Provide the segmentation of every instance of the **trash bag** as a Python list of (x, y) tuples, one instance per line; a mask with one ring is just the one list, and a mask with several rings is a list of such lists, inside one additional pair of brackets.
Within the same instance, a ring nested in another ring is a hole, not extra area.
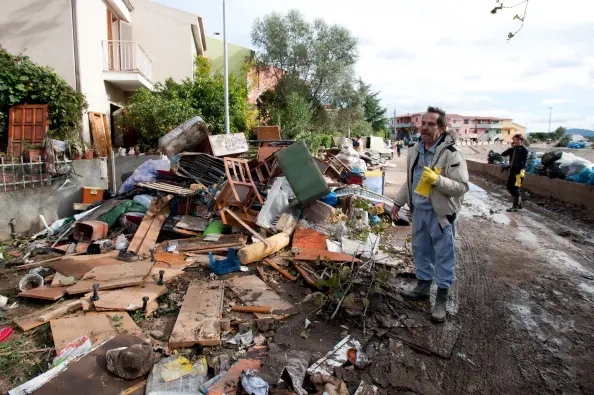
[(594, 173), (594, 167), (590, 167), (585, 169), (578, 173), (575, 173), (567, 177), (566, 180), (583, 184), (587, 184), (591, 178)]
[(561, 169), (560, 165), (558, 163), (554, 163), (553, 165), (548, 167), (547, 172), (548, 177), (554, 179), (554, 178), (565, 179), (565, 175)]
[(504, 163), (505, 160), (503, 156), (499, 153), (497, 153), (492, 150), (490, 150), (488, 154), (488, 163), (491, 164), (499, 164)]
[(562, 157), (562, 152), (551, 151), (542, 155), (541, 160), (541, 162), (545, 167), (551, 165)]
[(157, 170), (170, 171), (170, 163), (168, 159), (159, 159), (157, 160), (149, 160), (145, 162), (136, 169), (132, 174), (122, 185), (119, 191), (120, 194), (128, 192), (133, 189), (138, 182), (151, 182), (157, 180)]

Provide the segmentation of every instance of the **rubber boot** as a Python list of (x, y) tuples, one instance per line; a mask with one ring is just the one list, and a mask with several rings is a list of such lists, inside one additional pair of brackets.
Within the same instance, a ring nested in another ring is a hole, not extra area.
[(520, 197), (518, 197), (517, 209), (519, 210), (523, 209), (522, 202), (522, 198)]
[(430, 317), (431, 321), (439, 323), (445, 322), (447, 313), (446, 308), (448, 293), (448, 288), (438, 288), (436, 295), (435, 304)]
[(429, 299), (432, 281), (418, 280), (417, 285), (414, 289), (409, 291), (407, 290), (401, 290), (400, 295), (404, 298), (410, 300), (418, 300)]
[(518, 197), (514, 197), (513, 200), (513, 204), (511, 208), (507, 209), (508, 212), (514, 212), (518, 211), (518, 202), (519, 198)]

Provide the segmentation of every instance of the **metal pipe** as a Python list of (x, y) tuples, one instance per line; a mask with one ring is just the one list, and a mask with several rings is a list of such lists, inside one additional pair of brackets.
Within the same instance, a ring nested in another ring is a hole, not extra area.
[(222, 0), (223, 8), (223, 30), (224, 52), (224, 85), (225, 123), (225, 133), (230, 134), (229, 109), (229, 101), (228, 78), (228, 53), (226, 33), (226, 4), (225, 0)]

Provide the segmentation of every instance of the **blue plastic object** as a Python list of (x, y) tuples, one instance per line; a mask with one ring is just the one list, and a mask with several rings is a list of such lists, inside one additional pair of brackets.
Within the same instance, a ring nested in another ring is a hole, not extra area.
[(236, 248), (229, 248), (227, 258), (222, 260), (215, 260), (212, 251), (209, 255), (210, 267), (213, 272), (217, 275), (222, 275), (230, 273), (238, 270), (240, 266), (240, 262), (239, 258), (236, 253)]
[(327, 204), (331, 206), (336, 206), (338, 202), (338, 198), (336, 194), (334, 192), (330, 192), (329, 194), (320, 199), (322, 202)]
[(370, 217), (370, 222), (371, 226), (374, 226), (380, 223), (381, 221), (380, 217), (376, 215), (374, 215)]

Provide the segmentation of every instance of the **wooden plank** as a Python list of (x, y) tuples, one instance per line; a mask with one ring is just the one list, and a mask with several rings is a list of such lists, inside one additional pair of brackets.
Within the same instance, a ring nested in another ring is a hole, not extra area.
[[(131, 335), (136, 336), (140, 338), (145, 338), (147, 337), (142, 330), (134, 321), (127, 312), (105, 312), (104, 314), (110, 318), (112, 326), (121, 335)], [(103, 313), (86, 313), (89, 314), (101, 314)]]
[(360, 262), (360, 260), (351, 255), (346, 254), (320, 250), (307, 249), (297, 255), (294, 259), (304, 261), (316, 261), (319, 259), (326, 260), (334, 262)]
[(298, 252), (303, 251), (309, 249), (326, 249), (326, 241), (329, 237), (317, 231), (302, 226), (298, 226), (295, 230), (293, 235), (292, 248), (293, 252)]
[(219, 281), (207, 282), (198, 281), (191, 283), (187, 291), (179, 314), (169, 340), (169, 348), (178, 348), (191, 347), (196, 344), (200, 344), (206, 346), (216, 346), (220, 345), (220, 326), (219, 321), (222, 316), (222, 310), (224, 298), (224, 281)]
[(207, 241), (200, 238), (184, 239), (169, 240), (163, 243), (164, 248), (170, 248), (175, 247), (175, 251), (181, 252), (212, 248), (217, 248), (229, 245), (242, 247), (245, 243), (245, 236), (242, 234), (233, 234), (229, 235), (221, 235), (217, 241)]
[(247, 275), (249, 276), (234, 277), (228, 280), (227, 279), (227, 284), (235, 294), (245, 305), (252, 306), (270, 306), (275, 311), (280, 311), (285, 312), (294, 309), (292, 305), (285, 301), (277, 294), (264, 282), (255, 275)]
[(156, 284), (158, 281), (160, 276), (159, 272), (162, 270), (165, 272), (163, 278), (163, 282), (167, 283), (176, 278), (184, 274), (185, 272), (183, 268), (169, 267), (156, 267), (154, 265), (149, 274), (145, 278), (143, 282), (144, 285), (151, 284)]
[(57, 318), (70, 312), (78, 310), (82, 307), (81, 302), (82, 301), (76, 300), (74, 301), (66, 301), (55, 304), (42, 310), (35, 311), (30, 314), (20, 317), (14, 318), (13, 322), (20, 327), (24, 332), (39, 326), (52, 319)]
[(101, 290), (122, 288), (130, 286), (141, 285), (144, 279), (148, 274), (152, 268), (154, 262), (146, 261), (128, 263), (130, 262), (104, 266), (94, 268), (83, 277), (84, 278), (66, 290), (70, 295), (90, 292), (94, 283), (98, 283)]
[(199, 232), (205, 230), (210, 220), (202, 218), (189, 216), (182, 216), (181, 220), (177, 222), (176, 227), (181, 229), (185, 229)]
[(111, 132), (109, 126), (107, 115), (103, 113), (102, 116), (103, 127), (104, 129), (106, 141), (107, 149), (107, 154), (110, 158), (112, 155), (112, 151)]
[(165, 251), (157, 251), (154, 253), (155, 263), (154, 268), (173, 268), (182, 269), (188, 266), (191, 262), (187, 262), (185, 254), (167, 252)]
[(54, 319), (50, 321), (51, 330), (56, 350), (60, 350), (73, 340), (81, 336), (87, 336), (91, 341), (94, 346), (97, 343), (118, 335), (117, 331), (112, 325), (112, 319), (105, 314), (85, 314), (85, 315), (68, 318), (64, 318)]
[(70, 363), (65, 371), (34, 392), (37, 395), (70, 395), (91, 394), (95, 395), (106, 394), (118, 394), (143, 381), (145, 377), (141, 377), (133, 380), (125, 380), (114, 375), (108, 371), (105, 355), (108, 350), (121, 347), (127, 347), (137, 344), (141, 344), (143, 341), (137, 337), (126, 335), (119, 335), (87, 354), (77, 361)]
[(66, 294), (66, 287), (55, 287), (45, 286), (43, 287), (33, 288), (33, 289), (19, 293), (18, 296), (21, 297), (38, 299), (54, 301), (59, 299)]
[(86, 260), (82, 260), (64, 259), (50, 263), (48, 266), (67, 277), (73, 276), (77, 280), (81, 279), (90, 271), (97, 267), (121, 264), (123, 262), (111, 257), (109, 258)]
[(165, 206), (159, 211), (158, 215), (154, 218), (152, 223), (138, 251), (138, 256), (150, 256), (150, 250), (154, 248), (156, 244), (159, 234), (164, 223), (169, 215), (169, 207)]
[(253, 235), (262, 242), (269, 247), (272, 248), (272, 246), (269, 241), (253, 229), (237, 216), (233, 211), (226, 207), (225, 206), (224, 211), (230, 215), (240, 224)]
[(109, 157), (109, 150), (107, 136), (103, 121), (103, 116), (104, 114), (96, 112), (88, 112), (88, 114), (93, 144), (98, 154), (102, 157)]
[(137, 253), (143, 241), (145, 236), (149, 229), (151, 225), (154, 217), (148, 214), (157, 212), (157, 207), (159, 203), (159, 198), (153, 198), (145, 215), (134, 236), (129, 245), (128, 250), (130, 252)]
[[(68, 259), (78, 261), (89, 261), (110, 258), (116, 258), (118, 254), (118, 250), (113, 250), (106, 253), (100, 254), (81, 255), (67, 256), (63, 257), (64, 260)], [(77, 244), (81, 244), (80, 242)]]
[(111, 310), (124, 311), (132, 311), (140, 309), (143, 304), (142, 298), (145, 296), (149, 297), (149, 302), (155, 300), (167, 291), (167, 287), (154, 284), (145, 284), (147, 285), (126, 288), (107, 292), (101, 294), (98, 301), (92, 302), (97, 311), (107, 311)]

